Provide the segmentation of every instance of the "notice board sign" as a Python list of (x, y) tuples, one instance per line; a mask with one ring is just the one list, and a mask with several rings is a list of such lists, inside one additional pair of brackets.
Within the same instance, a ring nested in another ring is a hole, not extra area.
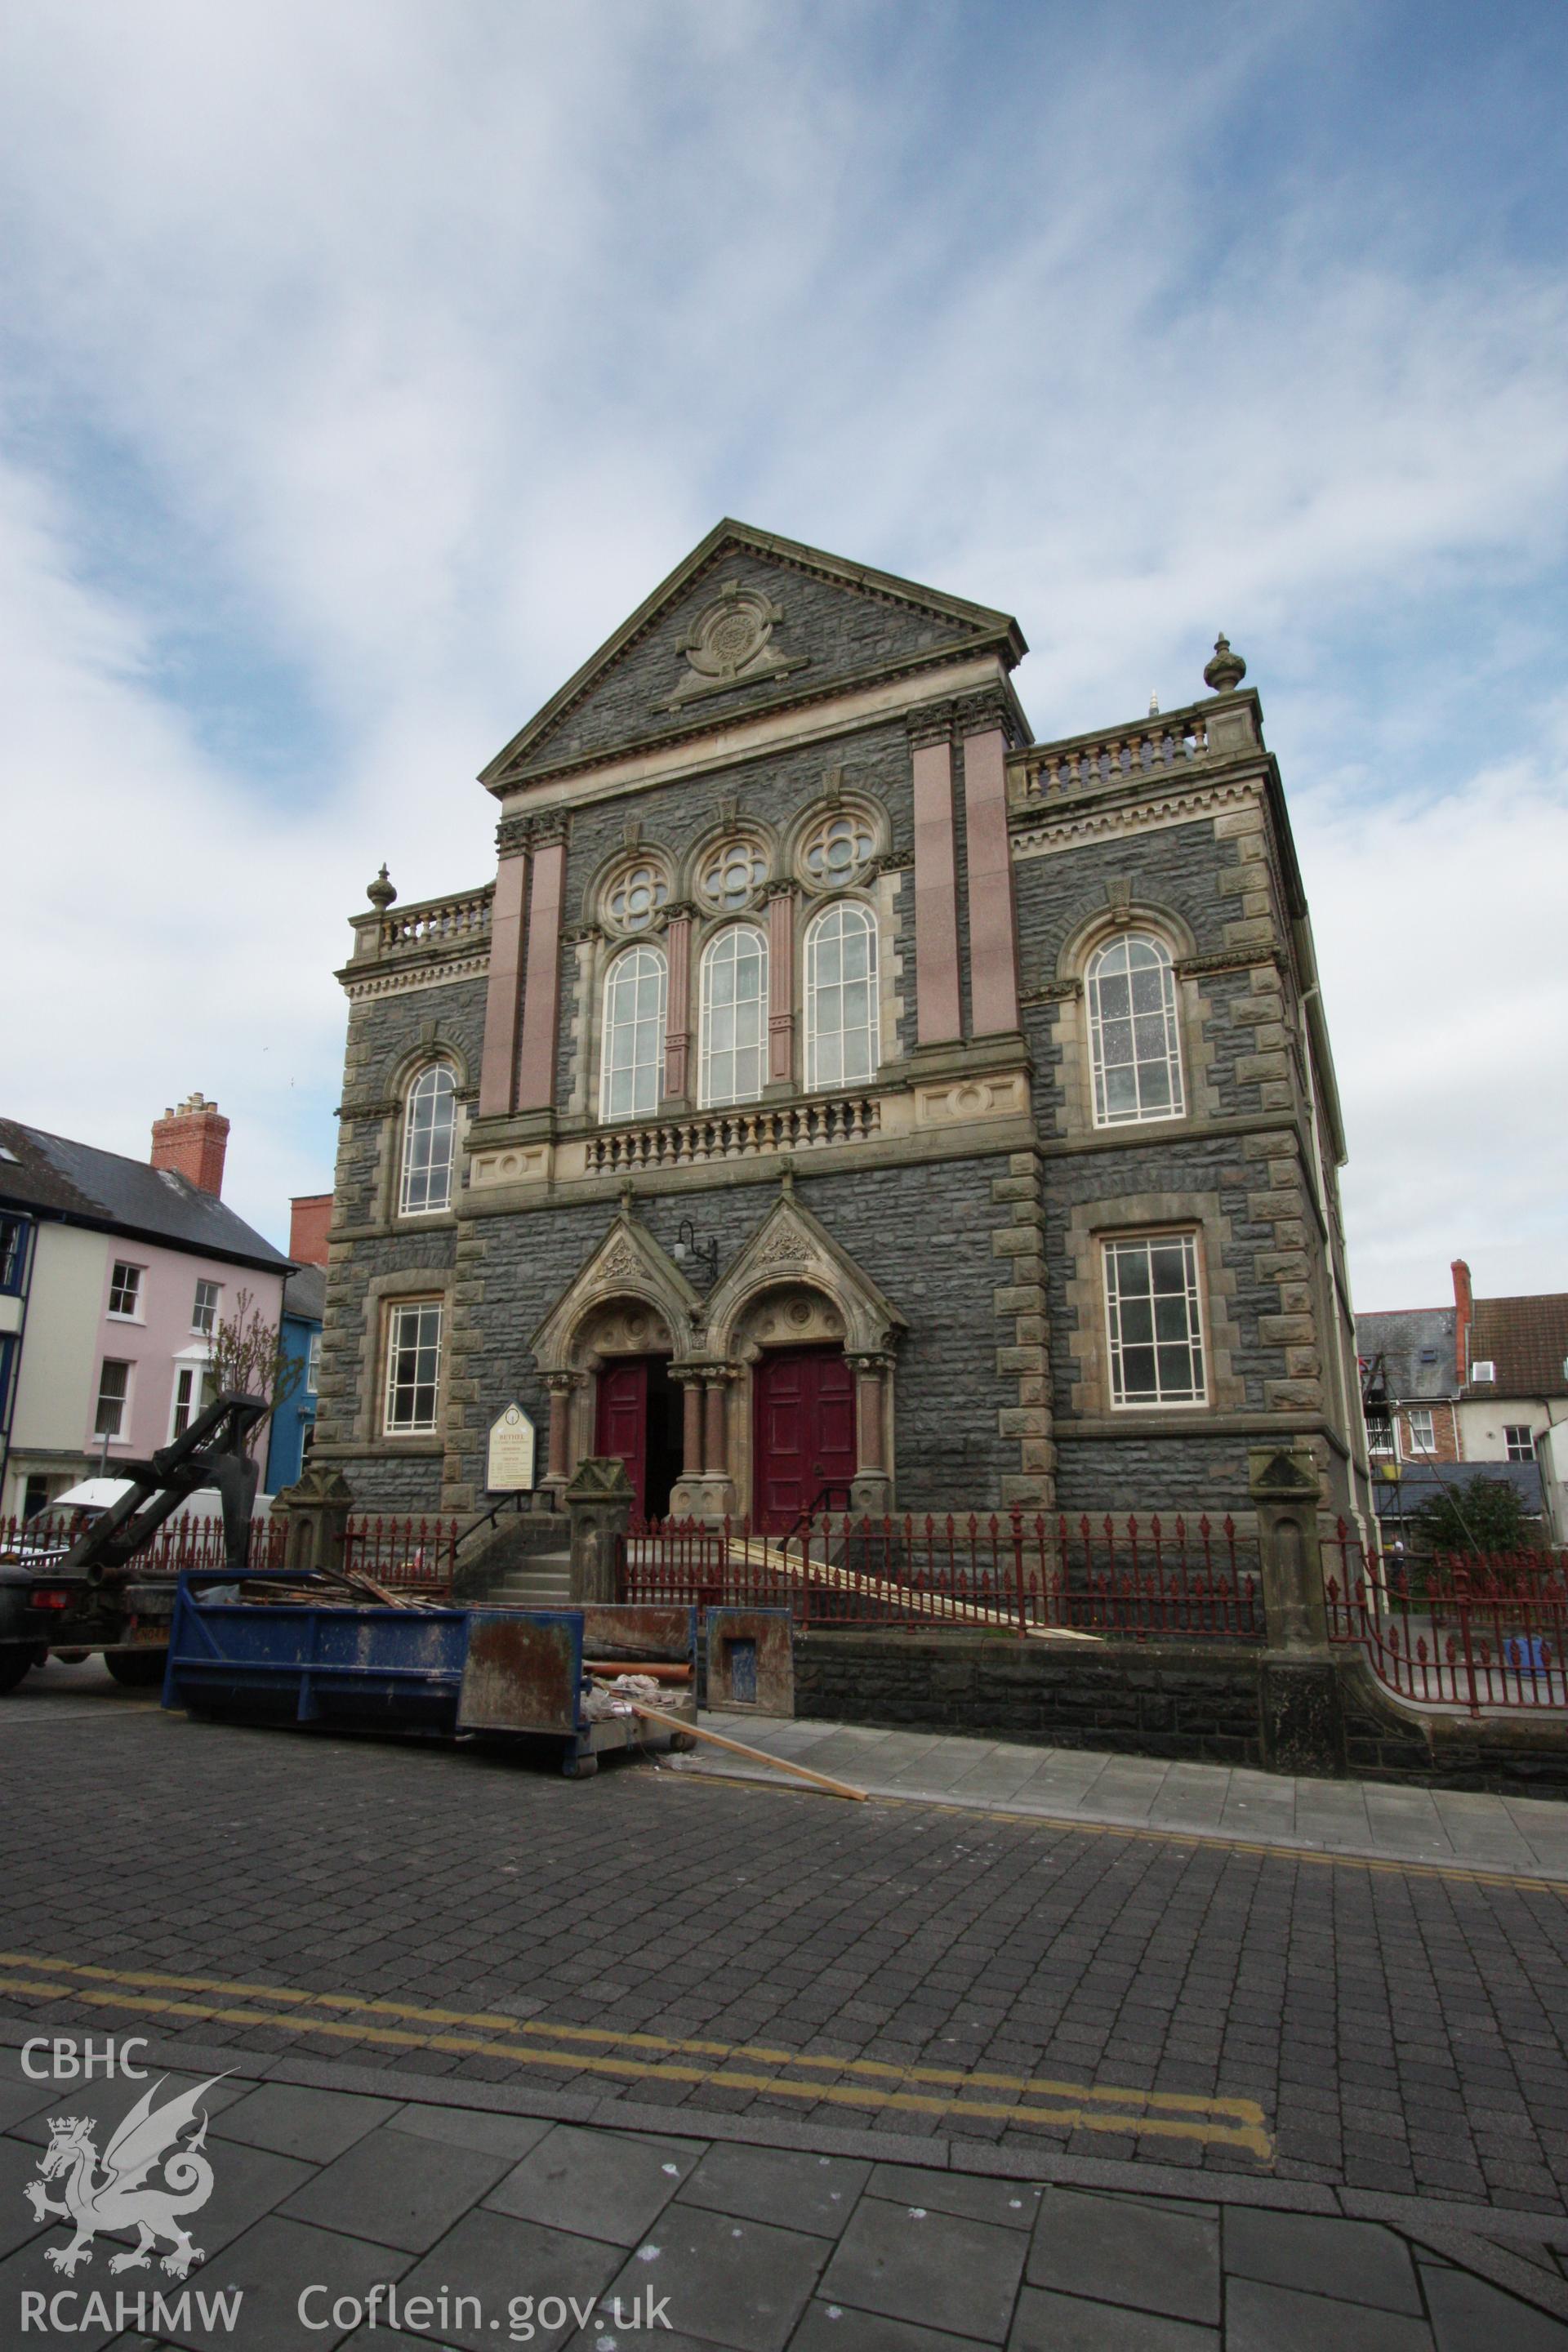
[(531, 1491), (535, 1483), (536, 1438), (534, 1422), (520, 1405), (512, 1402), (491, 1424), (489, 1438), (487, 1490), (493, 1493)]

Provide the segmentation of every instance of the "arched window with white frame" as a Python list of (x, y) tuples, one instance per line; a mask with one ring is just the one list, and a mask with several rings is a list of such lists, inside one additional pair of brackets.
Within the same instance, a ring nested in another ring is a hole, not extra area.
[(656, 1115), (661, 1099), (664, 1066), (667, 994), (667, 965), (663, 950), (651, 945), (638, 945), (616, 956), (605, 974), (603, 1009), (600, 1116), (605, 1121)]
[(405, 1098), (399, 1208), (402, 1215), (425, 1214), (447, 1210), (451, 1201), (456, 1142), (456, 1092), (454, 1073), (449, 1066), (439, 1062), (422, 1069), (410, 1087)]
[(1184, 1099), (1174, 974), (1170, 951), (1162, 940), (1147, 933), (1127, 931), (1101, 947), (1089, 961), (1087, 986), (1095, 1124), (1105, 1126), (1172, 1118), (1184, 1114)]
[(700, 1100), (702, 1108), (714, 1108), (760, 1099), (766, 1074), (768, 954), (765, 934), (749, 925), (734, 925), (721, 931), (709, 942), (701, 961), (700, 1036)]
[(807, 1088), (813, 1090), (868, 1082), (873, 1076), (879, 1058), (876, 925), (869, 909), (858, 902), (845, 899), (827, 908), (814, 919), (806, 934), (805, 982)]

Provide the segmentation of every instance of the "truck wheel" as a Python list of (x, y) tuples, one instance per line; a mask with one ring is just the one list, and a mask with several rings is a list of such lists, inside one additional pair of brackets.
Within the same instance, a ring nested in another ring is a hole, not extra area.
[(0, 1649), (0, 1696), (10, 1692), (17, 1686), (34, 1664), (39, 1662), (38, 1654), (33, 1648), (7, 1645)]
[(165, 1651), (104, 1651), (104, 1662), (111, 1677), (123, 1686), (142, 1688), (163, 1684), (168, 1657)]

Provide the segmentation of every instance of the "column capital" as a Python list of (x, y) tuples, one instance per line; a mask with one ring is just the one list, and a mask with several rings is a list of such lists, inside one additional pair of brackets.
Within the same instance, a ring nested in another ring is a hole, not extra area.
[(952, 699), (925, 704), (905, 714), (906, 730), (911, 748), (950, 742), (956, 706)]
[(989, 688), (959, 698), (956, 707), (959, 732), (964, 736), (996, 730), (1009, 735), (1011, 715), (1006, 698), (998, 688)]

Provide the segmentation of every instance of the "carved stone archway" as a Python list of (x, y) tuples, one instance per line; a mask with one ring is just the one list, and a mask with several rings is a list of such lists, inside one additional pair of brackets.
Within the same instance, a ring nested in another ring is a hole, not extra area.
[[(722, 1276), (706, 1301), (706, 1351), (723, 1377), (721, 1442), (705, 1446), (703, 1490), (689, 1498), (707, 1514), (753, 1503), (752, 1380), (754, 1368), (769, 1348), (839, 1343), (855, 1375), (857, 1390), (857, 1473), (851, 1491), (854, 1509), (879, 1514), (892, 1506), (893, 1363), (906, 1319), (823, 1224), (795, 1196), (792, 1175), (785, 1171), (779, 1199)], [(709, 1414), (714, 1412), (712, 1375), (707, 1391)]]
[(551, 1398), (549, 1466), (544, 1482), (559, 1497), (581, 1457), (593, 1451), (593, 1374), (616, 1356), (666, 1354), (680, 1364), (698, 1352), (704, 1308), (700, 1296), (647, 1227), (623, 1208), (596, 1250), (591, 1255), (532, 1336), (531, 1346)]

